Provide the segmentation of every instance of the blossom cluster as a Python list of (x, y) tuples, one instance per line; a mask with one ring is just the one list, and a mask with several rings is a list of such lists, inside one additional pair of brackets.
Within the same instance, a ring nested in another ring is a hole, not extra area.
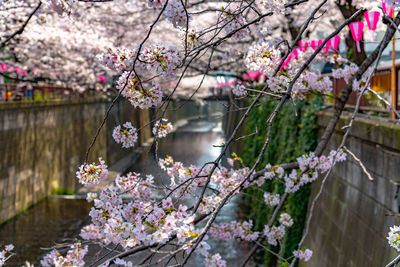
[(268, 77), (272, 76), (274, 72), (274, 68), (275, 68), (280, 59), (280, 50), (274, 47), (276, 46), (275, 41), (268, 40), (270, 41), (265, 41), (261, 43), (256, 43), (251, 46), (249, 50), (245, 59), (245, 63), (247, 68), (253, 71), (260, 71)]
[(310, 260), (312, 256), (313, 252), (309, 249), (307, 248), (303, 250), (297, 250), (293, 252), (293, 255), (298, 258), (305, 261), (306, 262)]
[(117, 82), (117, 89), (122, 90), (122, 95), (128, 99), (133, 106), (138, 107), (142, 109), (149, 108), (153, 106), (157, 106), (162, 100), (162, 92), (159, 84), (154, 81), (152, 82), (152, 86), (144, 87), (144, 85), (139, 83), (135, 76), (133, 72), (130, 73), (126, 71), (120, 77)]
[(389, 245), (395, 249), (399, 252), (400, 252), (400, 227), (398, 226), (392, 226), (394, 227), (390, 227), (390, 232), (388, 233), (388, 237), (387, 237)]
[(233, 85), (232, 89), (232, 93), (236, 96), (240, 97), (242, 96), (246, 96), (247, 94), (246, 88), (243, 83), (235, 83), (237, 84)]
[(163, 119), (157, 121), (154, 126), (152, 131), (155, 137), (157, 138), (161, 138), (165, 137), (174, 130), (172, 125), (167, 119), (163, 118)]
[(286, 230), (284, 225), (274, 226), (270, 227), (267, 225), (265, 225), (264, 232), (263, 232), (265, 237), (267, 238), (267, 242), (271, 245), (275, 246), (277, 245), (279, 240), (280, 240), (285, 236)]
[(136, 128), (132, 126), (131, 122), (127, 122), (122, 125), (123, 126), (120, 125), (116, 126), (113, 131), (112, 135), (115, 141), (118, 143), (122, 144), (122, 147), (126, 148), (133, 147), (136, 142), (138, 138), (138, 136)]
[[(261, 186), (265, 180), (276, 178), (284, 180), (285, 184), (285, 192), (296, 192), (300, 187), (317, 179), (319, 175), (325, 173), (334, 166), (337, 162), (341, 162), (346, 160), (346, 154), (341, 149), (338, 153), (336, 150), (332, 150), (328, 156), (323, 155), (318, 158), (313, 151), (307, 155), (304, 155), (296, 159), (299, 165), (299, 170), (292, 170), (290, 174), (285, 173), (282, 167), (272, 168), (270, 164), (267, 165), (264, 175), (256, 180), (256, 183)], [(278, 202), (279, 195), (275, 197), (275, 196), (270, 193), (265, 193), (265, 201), (267, 205), (272, 205)]]
[(226, 261), (224, 261), (221, 257), (219, 253), (212, 255), (208, 255), (205, 259), (204, 263), (205, 267), (226, 267)]
[(79, 182), (85, 186), (93, 186), (98, 184), (102, 181), (107, 178), (108, 172), (107, 166), (104, 163), (106, 162), (100, 158), (99, 159), (99, 164), (91, 163), (93, 164), (88, 164), (86, 163), (80, 166), (78, 171), (76, 173), (76, 177), (78, 178)]
[(11, 252), (14, 248), (15, 247), (11, 244), (7, 245), (6, 245), (4, 249), (1, 251), (0, 252), (0, 267), (3, 266), (8, 259), (11, 255), (6, 255), (11, 253)]
[(253, 224), (251, 220), (247, 222), (247, 221), (242, 222), (232, 221), (229, 223), (224, 223), (220, 225), (213, 224), (209, 232), (211, 236), (224, 240), (230, 240), (235, 238), (239, 238), (246, 241), (255, 241), (259, 236), (259, 232), (252, 231)]
[[(170, 187), (176, 190), (171, 190), (172, 195), (177, 198), (182, 199), (190, 198), (195, 195), (197, 188), (205, 185), (208, 176), (210, 175), (210, 181), (215, 191), (214, 193), (203, 197), (200, 203), (198, 211), (201, 214), (207, 214), (215, 209), (220, 203), (224, 196), (225, 196), (244, 181), (244, 187), (248, 187), (252, 184), (245, 180), (249, 173), (249, 168), (233, 169), (222, 167), (210, 174), (212, 168), (211, 164), (201, 169), (193, 165), (186, 167), (180, 162), (176, 162), (169, 156), (164, 159), (160, 159), (159, 163), (162, 169), (163, 169), (167, 172), (171, 179)], [(182, 185), (186, 185), (184, 186), (177, 187), (177, 185)], [(252, 176), (248, 179), (251, 180)]]
[(186, 29), (182, 29), (180, 32), (180, 37), (184, 44), (186, 40), (186, 45), (189, 50), (193, 49), (203, 44), (203, 32), (201, 31), (196, 31), (193, 27), (186, 32)]
[(348, 83), (350, 78), (353, 76), (354, 76), (358, 69), (358, 66), (354, 63), (350, 62), (347, 64), (343, 64), (341, 68), (337, 68), (332, 70), (332, 75), (335, 79), (339, 79), (343, 78), (346, 83)]
[(144, 64), (145, 68), (152, 72), (163, 75), (165, 77), (174, 77), (176, 69), (179, 67), (183, 59), (183, 53), (177, 48), (173, 46), (167, 46), (161, 43), (159, 43), (148, 47), (144, 48), (143, 52), (140, 53), (139, 58)]
[(246, 37), (249, 33), (249, 29), (247, 28), (241, 28), (247, 23), (246, 20), (241, 14), (244, 11), (239, 8), (240, 7), (234, 8), (230, 7), (224, 8), (222, 8), (221, 21), (224, 25), (224, 29), (227, 34), (231, 34), (233, 33), (232, 37), (236, 40), (240, 40)]
[(346, 160), (346, 154), (342, 151), (337, 152), (336, 150), (332, 150), (328, 156), (323, 155), (318, 157), (312, 152), (308, 155), (304, 155), (296, 159), (299, 165), (299, 171), (294, 170), (293, 169), (291, 173), (284, 176), (285, 186), (285, 192), (296, 192), (300, 187), (317, 179), (319, 175), (325, 173), (331, 169), (337, 162), (341, 162)]
[(268, 192), (265, 192), (264, 195), (264, 200), (265, 204), (271, 206), (275, 206), (279, 204), (280, 200), (280, 195), (278, 194), (272, 194)]
[(261, 0), (261, 4), (269, 11), (271, 12), (284, 14), (288, 11), (285, 7), (286, 3), (287, 5), (287, 0)]
[(370, 74), (371, 76), (374, 70), (373, 67), (369, 67), (364, 73), (359, 80), (355, 79), (353, 80), (352, 89), (354, 91), (362, 91), (365, 86), (367, 86), (368, 78), (369, 80)]
[[(92, 219), (92, 224), (84, 228), (81, 234), (82, 237), (89, 239), (100, 239), (106, 244), (110, 243), (119, 244), (126, 248), (133, 247), (140, 244), (149, 245), (156, 243), (162, 244), (169, 240), (172, 236), (177, 236), (178, 242), (182, 243), (187, 239), (197, 235), (193, 223), (194, 217), (191, 213), (187, 211), (187, 207), (183, 205), (175, 205), (170, 197), (165, 199), (159, 204), (156, 200), (152, 198), (152, 193), (155, 187), (153, 177), (150, 175), (143, 177), (139, 174), (135, 173), (129, 173), (125, 176), (118, 176), (115, 181), (115, 185), (110, 185), (106, 187), (94, 201), (94, 205), (89, 214)], [(130, 202), (123, 202), (121, 196), (125, 194), (129, 195)]]
[(185, 11), (185, 9), (182, 4), (182, 0), (169, 0), (164, 13), (168, 20), (172, 23), (174, 27), (180, 27), (184, 28), (186, 27), (188, 22), (188, 17), (190, 22), (191, 18), (191, 15)]
[(47, 267), (56, 266), (85, 266), (84, 257), (86, 254), (88, 250), (88, 246), (86, 245), (82, 247), (82, 243), (74, 243), (67, 252), (66, 256), (62, 256), (56, 249), (52, 251), (46, 255), (44, 257), (40, 262), (41, 266)]
[[(307, 70), (302, 73), (294, 83), (292, 89), (292, 95), (297, 97), (303, 99), (308, 92), (312, 91), (324, 94), (330, 93), (333, 88), (333, 84), (330, 78), (326, 76), (323, 76), (319, 70)], [(267, 81), (268, 86), (271, 91), (278, 93), (284, 93), (289, 89), (289, 85), (293, 80), (300, 68), (306, 58), (310, 55), (311, 51), (305, 51), (305, 53), (299, 54), (290, 61), (290, 64), (286, 63), (282, 66), (285, 66), (280, 70), (276, 76), (270, 77)], [(331, 59), (332, 57), (325, 56), (319, 58), (319, 60), (325, 62)]]
[(66, 14), (69, 16), (70, 16), (74, 5), (77, 1), (78, 0), (42, 0), (42, 1), (46, 6), (50, 8), (54, 11), (59, 15), (62, 15)]
[(102, 54), (97, 55), (98, 60), (99, 58), (100, 63), (106, 66), (111, 69), (118, 71), (125, 69), (133, 63), (133, 59), (137, 52), (138, 51), (130, 49), (124, 48), (114, 48), (116, 49), (109, 48), (107, 52)]

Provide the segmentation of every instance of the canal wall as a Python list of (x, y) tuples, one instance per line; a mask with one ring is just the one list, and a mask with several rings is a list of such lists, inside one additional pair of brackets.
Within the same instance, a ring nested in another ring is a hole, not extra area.
[[(75, 173), (84, 160), (85, 153), (101, 122), (110, 103), (110, 100), (102, 99), (80, 99), (42, 102), (0, 103), (0, 223), (55, 191), (64, 190), (76, 192), (80, 186), (75, 177)], [(89, 160), (91, 162), (101, 156), (109, 166), (133, 153), (133, 149), (123, 149), (112, 140), (112, 130), (118, 124), (130, 121), (138, 128), (149, 123), (149, 111), (135, 110), (128, 102), (121, 100), (115, 104), (91, 152)], [(149, 125), (140, 132), (138, 145), (143, 144), (151, 135)]]
[[(346, 145), (362, 162), (375, 180), (370, 182), (357, 162), (349, 155), (347, 161), (337, 164), (328, 179), (314, 210), (309, 233), (305, 243), (314, 253), (312, 259), (306, 263), (302, 262), (300, 266), (314, 267), (327, 266), (347, 266), (352, 267), (385, 266), (397, 253), (388, 244), (386, 238), (390, 226), (400, 225), (400, 218), (386, 215), (400, 212), (400, 194), (398, 198), (400, 182), (400, 125), (386, 119), (361, 115), (355, 121)], [(326, 153), (339, 145), (344, 133), (343, 127), (349, 123), (350, 114), (344, 114), (341, 118), (327, 148)], [(318, 118), (321, 134), (332, 116), (333, 112), (321, 112)], [(321, 178), (313, 185), (308, 207), (320, 188)]]

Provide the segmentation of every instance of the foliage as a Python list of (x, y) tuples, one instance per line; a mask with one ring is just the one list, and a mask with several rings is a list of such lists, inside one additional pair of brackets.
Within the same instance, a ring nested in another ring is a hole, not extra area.
[[(260, 166), (264, 166), (268, 163), (273, 164), (291, 162), (306, 152), (313, 151), (317, 143), (318, 126), (316, 123), (317, 116), (315, 112), (321, 109), (323, 102), (322, 98), (313, 96), (315, 97), (295, 102), (295, 107), (290, 103), (286, 104), (277, 118), (272, 131), (272, 139)], [(290, 194), (283, 211), (289, 213), (294, 221), (294, 225), (288, 229), (287, 235), (285, 239), (282, 243), (281, 253), (284, 258), (290, 257), (300, 241), (306, 217), (308, 201), (311, 185), (306, 185), (293, 194)], [(273, 208), (265, 206), (263, 199), (263, 192), (257, 188), (249, 188), (245, 194), (244, 203), (247, 219), (252, 219), (255, 223), (255, 230), (262, 231), (264, 226), (268, 221), (273, 210)], [(264, 118), (274, 110), (276, 103), (270, 98), (265, 98), (258, 107), (251, 112), (246, 127), (246, 134), (250, 134), (254, 132), (259, 125), (266, 125)], [(262, 146), (264, 141), (263, 137), (267, 130), (265, 126), (263, 129), (257, 129), (262, 134), (255, 136), (251, 136), (246, 139), (244, 147), (243, 158), (245, 165), (249, 166), (253, 164)], [(261, 189), (265, 191), (282, 194), (284, 191), (284, 186), (275, 180), (265, 182)], [(264, 254), (261, 250), (257, 256), (258, 261), (264, 255), (263, 262), (265, 266), (273, 266), (276, 259), (269, 253)], [(276, 252), (279, 252), (277, 247), (269, 247)], [(294, 112), (294, 107), (298, 115), (296, 118)]]

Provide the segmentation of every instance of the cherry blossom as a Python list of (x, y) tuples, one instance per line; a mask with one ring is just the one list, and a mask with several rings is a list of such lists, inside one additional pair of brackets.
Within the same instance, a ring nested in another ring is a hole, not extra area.
[(167, 119), (163, 118), (164, 119), (159, 120), (155, 123), (152, 131), (155, 137), (157, 138), (161, 138), (165, 137), (174, 130), (172, 125)]
[(297, 250), (293, 252), (293, 255), (298, 258), (305, 261), (306, 262), (310, 260), (312, 256), (313, 252), (309, 249), (307, 248), (303, 250)]
[(173, 25), (175, 27), (182, 27), (182, 28), (186, 27), (187, 23), (187, 19), (189, 16), (189, 20), (191, 19), (191, 15), (186, 13), (181, 1), (182, 0), (169, 0), (167, 6), (165, 10), (165, 15), (168, 19)]
[(394, 227), (390, 227), (390, 232), (389, 232), (387, 237), (389, 245), (395, 249), (399, 252), (400, 252), (400, 227), (398, 226), (392, 226)]
[(245, 59), (245, 63), (248, 69), (255, 71), (260, 71), (268, 77), (271, 77), (278, 62), (280, 58), (280, 50), (275, 48), (275, 41), (263, 41), (265, 42), (255, 44), (250, 47)]
[(74, 244), (70, 246), (70, 250), (68, 250), (66, 256), (62, 256), (58, 251), (54, 250), (49, 253), (46, 255), (44, 257), (40, 262), (41, 266), (47, 267), (54, 266), (63, 266), (67, 267), (80, 266), (85, 266), (85, 261), (84, 263), (83, 259), (86, 254), (88, 250), (88, 246), (84, 246), (82, 247), (81, 243), (74, 243)]
[(282, 213), (282, 215), (281, 213), (278, 221), (283, 225), (287, 227), (291, 227), (293, 224), (293, 220), (290, 215), (286, 213)]
[(138, 107), (142, 109), (149, 108), (153, 106), (157, 106), (162, 100), (162, 92), (159, 84), (153, 81), (152, 83), (152, 87), (143, 87), (135, 77), (135, 73), (124, 72), (120, 77), (117, 83), (117, 89), (122, 90), (122, 95), (128, 99), (133, 106)]
[(276, 13), (278, 13), (285, 14), (287, 11), (285, 7), (286, 3), (287, 5), (287, 0), (261, 0), (261, 4), (269, 11)]
[[(229, 34), (239, 29), (246, 24), (246, 20), (241, 14), (242, 10), (239, 7), (235, 8), (229, 6), (225, 8), (221, 8), (223, 9), (223, 11), (221, 15), (221, 22), (225, 24), (226, 24), (224, 28), (225, 32)], [(247, 28), (243, 28), (233, 34), (233, 38), (236, 40), (240, 40), (244, 38), (248, 35), (249, 31), (249, 29)]]
[(125, 69), (133, 63), (134, 56), (136, 55), (136, 50), (132, 50), (124, 48), (117, 48), (115, 49), (109, 48), (107, 52), (102, 54), (97, 55), (97, 57), (102, 64), (112, 69), (119, 71)]
[(143, 52), (141, 52), (139, 57), (142, 62), (144, 62), (144, 66), (150, 71), (158, 74), (162, 74), (165, 77), (174, 77), (176, 71), (182, 62), (183, 58), (182, 52), (177, 48), (173, 46), (167, 46), (161, 43), (153, 45), (149, 47), (144, 48)]
[(115, 141), (122, 144), (122, 147), (126, 148), (133, 147), (135, 144), (138, 138), (138, 136), (136, 128), (132, 126), (131, 122), (127, 122), (122, 125), (123, 126), (119, 125), (114, 128), (112, 135)]
[[(14, 248), (15, 247), (11, 244), (7, 245), (6, 245), (4, 249), (0, 251), (0, 267), (4, 265), (5, 263), (9, 258), (12, 255), (11, 252)], [(7, 255), (8, 254), (10, 255)]]
[(265, 204), (271, 206), (275, 206), (279, 204), (280, 200), (280, 195), (278, 194), (272, 194), (268, 192), (264, 193), (264, 198)]
[(100, 158), (99, 159), (99, 164), (91, 163), (93, 164), (84, 164), (79, 167), (79, 171), (76, 172), (76, 175), (80, 183), (86, 186), (91, 186), (99, 184), (102, 181), (107, 178), (108, 172), (106, 164), (105, 166), (105, 161)]
[(232, 91), (232, 93), (237, 96), (239, 97), (247, 95), (246, 87), (241, 83), (237, 83), (233, 86)]
[(210, 255), (204, 259), (204, 263), (205, 267), (226, 267), (226, 261), (224, 261), (221, 257), (219, 253), (212, 255)]

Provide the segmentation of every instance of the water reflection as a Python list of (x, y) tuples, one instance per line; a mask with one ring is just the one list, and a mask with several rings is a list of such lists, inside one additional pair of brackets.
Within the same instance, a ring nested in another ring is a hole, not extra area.
[(50, 197), (42, 201), (32, 208), (11, 220), (0, 227), (0, 244), (2, 245), (11, 243), (15, 245), (15, 251), (16, 255), (11, 258), (7, 261), (7, 266), (21, 266), (27, 260), (38, 267), (40, 259), (44, 253), (40, 248), (53, 246), (55, 242), (59, 243), (70, 240), (77, 236), (80, 228), (90, 223), (90, 219), (88, 215), (91, 205), (84, 200), (80, 199), (71, 200), (54, 197)]

